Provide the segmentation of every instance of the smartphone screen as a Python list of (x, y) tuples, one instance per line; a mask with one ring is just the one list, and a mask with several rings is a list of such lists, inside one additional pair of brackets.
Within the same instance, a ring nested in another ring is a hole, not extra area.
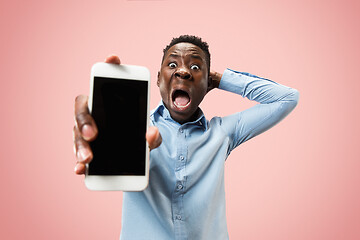
[(92, 111), (92, 115), (98, 127), (98, 136), (90, 145), (93, 152), (93, 159), (89, 165), (88, 175), (135, 175), (140, 176), (145, 175), (146, 168), (146, 141), (145, 137), (147, 125), (148, 85), (147, 81), (100, 77), (94, 77)]

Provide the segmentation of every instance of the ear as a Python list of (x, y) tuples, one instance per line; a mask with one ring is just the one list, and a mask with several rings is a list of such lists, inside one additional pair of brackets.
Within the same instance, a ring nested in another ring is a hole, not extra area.
[(157, 80), (157, 85), (159, 88), (160, 80), (160, 71), (158, 71)]

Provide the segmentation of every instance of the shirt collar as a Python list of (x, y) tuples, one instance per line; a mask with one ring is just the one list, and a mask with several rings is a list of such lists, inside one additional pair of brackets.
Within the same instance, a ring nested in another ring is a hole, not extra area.
[[(159, 104), (151, 113), (151, 118), (155, 118), (157, 114), (158, 115), (162, 116), (165, 120), (169, 120), (175, 122), (177, 121), (173, 120), (168, 110), (163, 103), (162, 99)], [(201, 127), (206, 131), (208, 128), (208, 124), (206, 119), (204, 115), (202, 110), (199, 107), (199, 117), (194, 121), (185, 123), (185, 124), (182, 125), (191, 125), (189, 124), (197, 125)]]

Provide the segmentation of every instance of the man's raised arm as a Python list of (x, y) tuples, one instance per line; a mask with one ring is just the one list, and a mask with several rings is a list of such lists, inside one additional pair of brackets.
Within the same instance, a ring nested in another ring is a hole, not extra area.
[(275, 125), (288, 115), (297, 105), (299, 97), (299, 92), (295, 89), (282, 85), (268, 79), (262, 78), (246, 73), (238, 72), (230, 69), (226, 69), (223, 74), (219, 85), (219, 89), (235, 93), (254, 101), (260, 103), (244, 111), (223, 118), (223, 124), (225, 129), (232, 138), (233, 142), (230, 150), (234, 149), (235, 147), (270, 128)]

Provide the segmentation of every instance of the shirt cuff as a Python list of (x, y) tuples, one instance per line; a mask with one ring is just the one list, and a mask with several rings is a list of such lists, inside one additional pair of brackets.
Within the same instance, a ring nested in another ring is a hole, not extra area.
[(245, 75), (242, 75), (242, 73), (232, 70), (228, 68), (224, 72), (220, 81), (219, 86), (218, 88), (223, 90), (242, 95), (244, 87), (246, 86), (246, 84), (249, 80), (245, 78), (249, 78)]
[(275, 82), (271, 80), (264, 78), (245, 72), (241, 72), (237, 71), (227, 68), (224, 72), (220, 81), (220, 83), (218, 88), (223, 90), (242, 95), (243, 96), (244, 95), (244, 91), (248, 85), (255, 81), (263, 81), (263, 80), (269, 83), (273, 83), (277, 85), (280, 85)]

